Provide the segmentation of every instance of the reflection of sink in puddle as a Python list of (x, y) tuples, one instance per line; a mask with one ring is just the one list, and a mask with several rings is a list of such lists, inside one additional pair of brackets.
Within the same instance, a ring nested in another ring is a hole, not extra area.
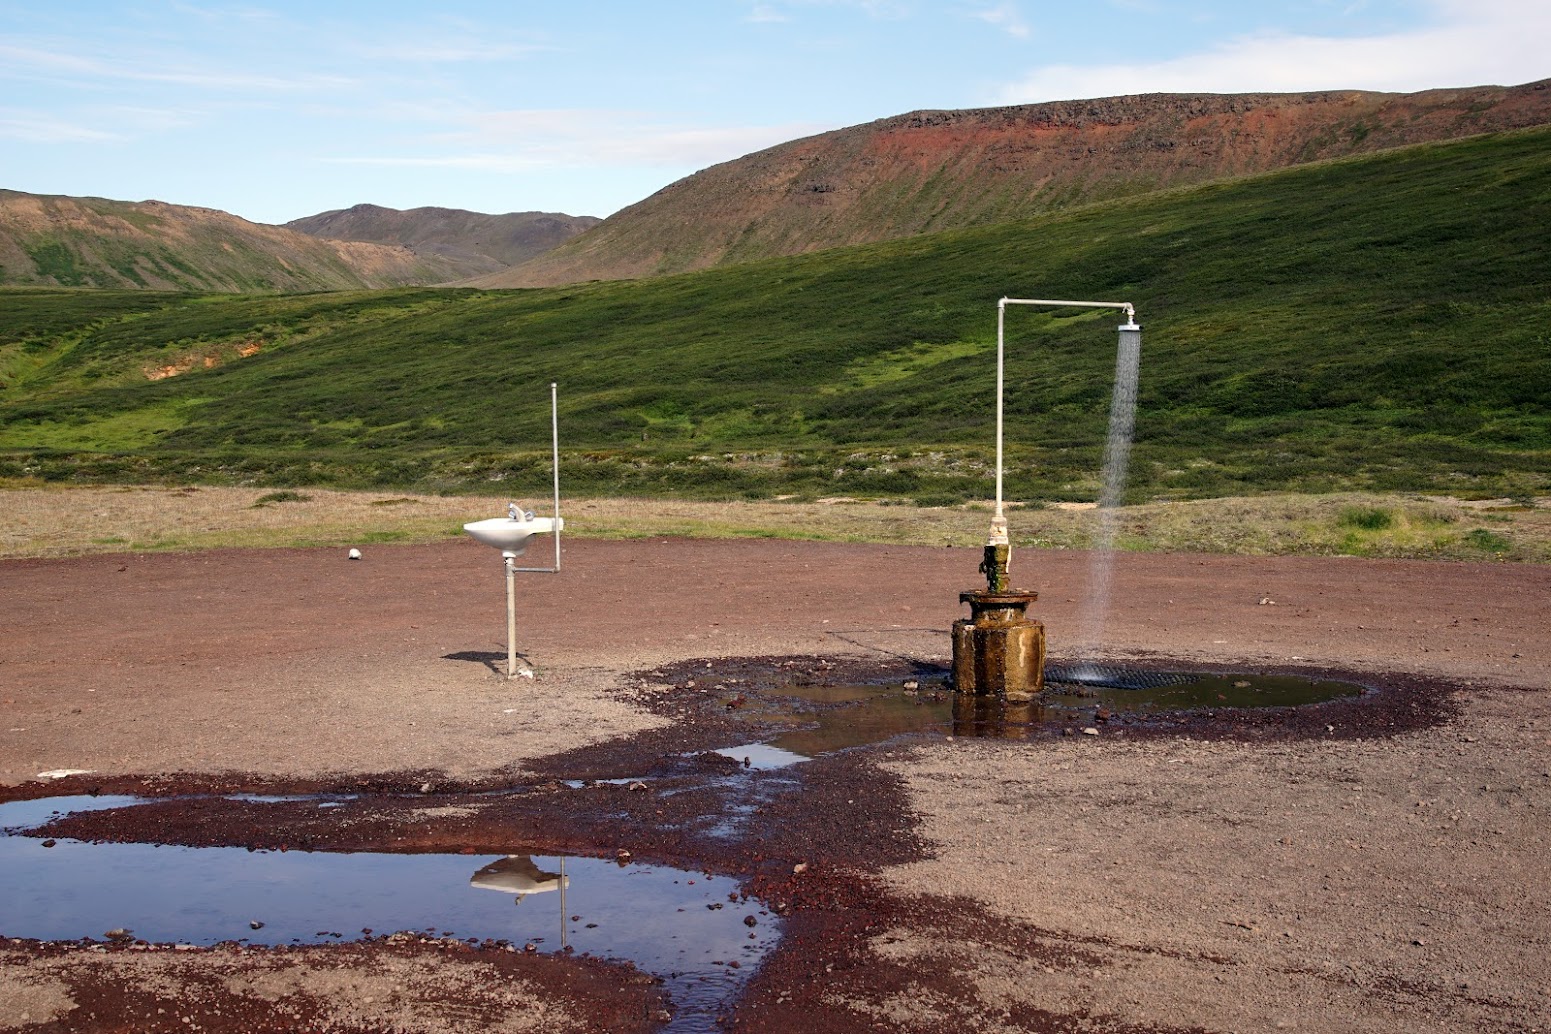
[[(779, 938), (781, 924), (755, 899), (743, 899), (736, 880), (696, 872), (592, 858), (514, 854), (487, 862), (466, 855), (250, 851), (244, 848), (199, 848), (58, 840), (49, 848), (37, 837), (13, 835), (64, 812), (144, 804), (143, 799), (102, 797), (26, 801), (0, 805), (0, 880), (7, 890), (0, 913), (0, 936), (53, 940), (102, 939), (108, 930), (123, 929), (148, 942), (206, 945), (227, 941), (274, 945), (334, 942), (402, 931), (476, 941), (503, 941), (557, 952), (563, 947), (629, 962), (663, 977), (678, 1010), (671, 1028), (705, 1026)], [(531, 895), (562, 886), (564, 893)]]
[(509, 855), (479, 869), (470, 880), (470, 886), (514, 895), (518, 903), (528, 895), (569, 888), (569, 878), (563, 872), (549, 872), (540, 869), (530, 855)]

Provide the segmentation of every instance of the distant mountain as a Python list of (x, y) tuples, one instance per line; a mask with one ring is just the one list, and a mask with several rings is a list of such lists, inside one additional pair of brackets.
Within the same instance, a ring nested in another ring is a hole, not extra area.
[(234, 292), (280, 292), (387, 287), (441, 283), (468, 275), (464, 266), (436, 254), (418, 254), (404, 246), (321, 239), (289, 229), (250, 222), (222, 211), (150, 201), (134, 202), (33, 194), (0, 189), (0, 284)]
[(1512, 88), (1489, 86), (1401, 94), (1352, 91), (1287, 94), (1197, 95), (1160, 94), (960, 111), (919, 111), (780, 145), (701, 171), (610, 217), (595, 229), (519, 266), (472, 281), (490, 287), (545, 286), (588, 280), (639, 278), (1030, 217), (1068, 207), (1400, 146), (1551, 123), (1551, 79)]
[(298, 219), (283, 224), (287, 228), (321, 238), (404, 246), (421, 256), (434, 255), (455, 263), (468, 277), (503, 269), (536, 257), (600, 223), (598, 217), (532, 212), (492, 215), (438, 207), (398, 210), (370, 204), (362, 204)]
[(304, 291), (442, 284), (488, 273), (533, 257), (599, 222), (597, 218), (533, 213), (490, 215), (439, 208), (420, 208), (405, 213), (369, 204), (301, 219), (283, 226), (256, 224), (219, 210), (153, 201), (136, 202), (33, 194), (0, 189), (0, 284), (231, 292)]

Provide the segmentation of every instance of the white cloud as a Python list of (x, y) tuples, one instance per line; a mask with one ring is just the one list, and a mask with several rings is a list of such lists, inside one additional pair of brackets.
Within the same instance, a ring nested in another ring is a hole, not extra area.
[(745, 20), (754, 23), (782, 23), (790, 20), (787, 16), (769, 4), (759, 3), (751, 9)]
[(916, 0), (779, 0), (779, 2), (763, 2), (756, 4), (748, 20), (757, 21), (790, 21), (789, 15), (780, 8), (779, 4), (789, 8), (852, 8), (875, 20), (896, 21), (910, 18), (916, 14)]
[(17, 78), (40, 79), (68, 78), (72, 85), (102, 85), (124, 81), (165, 84), (231, 91), (293, 91), (351, 85), (351, 80), (342, 77), (312, 74), (280, 76), (249, 74), (231, 71), (157, 65), (85, 56), (69, 52), (67, 48), (44, 45), (25, 46), (0, 42), (0, 74)]
[(1016, 38), (1025, 39), (1030, 37), (1031, 29), (1016, 5), (1009, 1), (990, 8), (979, 9), (973, 12), (973, 16), (999, 29)]
[(40, 143), (97, 143), (122, 139), (118, 134), (84, 126), (66, 123), (51, 115), (0, 112), (0, 139), (12, 139)]
[(1436, 0), (1437, 21), (1427, 27), (1384, 35), (1349, 38), (1270, 33), (1235, 38), (1202, 52), (1159, 61), (1137, 60), (1105, 65), (1050, 65), (1036, 70), (1000, 90), (993, 103), (1008, 104), (1156, 92), (1200, 93), (1293, 92), (1333, 89), (1360, 89), (1406, 92), (1443, 87), (1521, 84), (1551, 75), (1545, 40), (1551, 39), (1551, 4), (1516, 0)]
[(348, 156), (326, 159), (329, 163), (405, 167), (440, 167), (513, 171), (540, 168), (697, 168), (722, 162), (787, 141), (833, 128), (808, 124), (720, 127), (671, 126), (632, 111), (543, 109), (490, 112), (463, 116), (464, 129), (438, 135), (429, 142), (442, 153), (427, 155)]
[(549, 48), (526, 44), (504, 43), (471, 39), (409, 41), (375, 45), (357, 45), (350, 47), (357, 54), (368, 59), (424, 63), (455, 63), (508, 60), (526, 56)]

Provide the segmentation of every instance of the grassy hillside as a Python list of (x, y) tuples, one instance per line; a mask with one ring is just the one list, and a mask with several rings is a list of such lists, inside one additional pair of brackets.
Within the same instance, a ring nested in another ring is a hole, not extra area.
[(1350, 91), (1274, 94), (1150, 94), (955, 111), (920, 111), (794, 140), (698, 172), (611, 216), (595, 229), (516, 267), (473, 279), (467, 286), (494, 288), (555, 286), (587, 281), (662, 275), (1030, 218), (1079, 206), (1400, 147), (1551, 124), (1551, 84), (1540, 82), (1514, 87), (1475, 87), (1404, 94)]
[(418, 254), (403, 246), (340, 240), (321, 240), (296, 230), (252, 223), (222, 211), (150, 201), (134, 202), (31, 194), (0, 189), (0, 284), (165, 290), (266, 292), (378, 288), (410, 284), (443, 283), (467, 277), (473, 267), (433, 253)]
[[(861, 495), (935, 501), (990, 492), (996, 300), (1002, 296), (1131, 300), (1145, 328), (1132, 498), (1199, 497), (1276, 490), (1393, 489), (1520, 494), (1546, 490), (1551, 451), (1551, 131), (1534, 130), (1409, 149), (1088, 208), (1046, 218), (654, 280), (533, 291), (407, 290), (270, 297), (201, 297), (24, 290), (0, 291), (0, 474), (18, 477), (394, 486), (541, 495), (547, 484), (548, 382), (560, 381), (566, 476), (573, 491), (721, 496)], [(1092, 498), (1114, 359), (1114, 312), (1009, 310), (1009, 499)]]

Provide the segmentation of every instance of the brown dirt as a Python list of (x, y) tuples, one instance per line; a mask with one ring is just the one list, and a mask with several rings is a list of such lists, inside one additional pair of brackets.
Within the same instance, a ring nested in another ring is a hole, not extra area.
[[(742, 842), (710, 834), (735, 792), (701, 750), (750, 738), (740, 707), (788, 681), (937, 678), (979, 556), (968, 550), (751, 541), (569, 541), (562, 575), (521, 577), (520, 643), (535, 679), (504, 680), (504, 600), (499, 558), (473, 543), (370, 548), (359, 562), (339, 550), (255, 550), (0, 561), (0, 800), (98, 790), (171, 795), (193, 789), (364, 789), (350, 809), (267, 809), (262, 827), (240, 805), (182, 802), (78, 816), (52, 835), (322, 849), (503, 850), (516, 838), (548, 850), (637, 857), (737, 875), (785, 921), (786, 936), (723, 1018), (734, 1030), (1529, 1031), (1551, 1027), (1545, 952), (1551, 937), (1551, 853), (1547, 852), (1551, 567), (1151, 554), (1120, 556), (1108, 639), (1112, 656), (1150, 665), (1337, 672), (1376, 689), (1364, 702), (1249, 718), (1222, 713), (1156, 729), (1104, 724), (1096, 737), (1040, 729), (1024, 743), (929, 735), (816, 759), (780, 777), (747, 774), (760, 805)], [(431, 941), (383, 940), (288, 950), (0, 942), (0, 1030), (616, 1030), (655, 1024), (660, 993), (631, 970), (596, 961)], [(1085, 553), (1021, 551), (1014, 580), (1037, 591), (1055, 659), (1065, 653), (1088, 579)], [(653, 792), (557, 781), (653, 774)], [(495, 785), (516, 792), (477, 800), (462, 792)]]

